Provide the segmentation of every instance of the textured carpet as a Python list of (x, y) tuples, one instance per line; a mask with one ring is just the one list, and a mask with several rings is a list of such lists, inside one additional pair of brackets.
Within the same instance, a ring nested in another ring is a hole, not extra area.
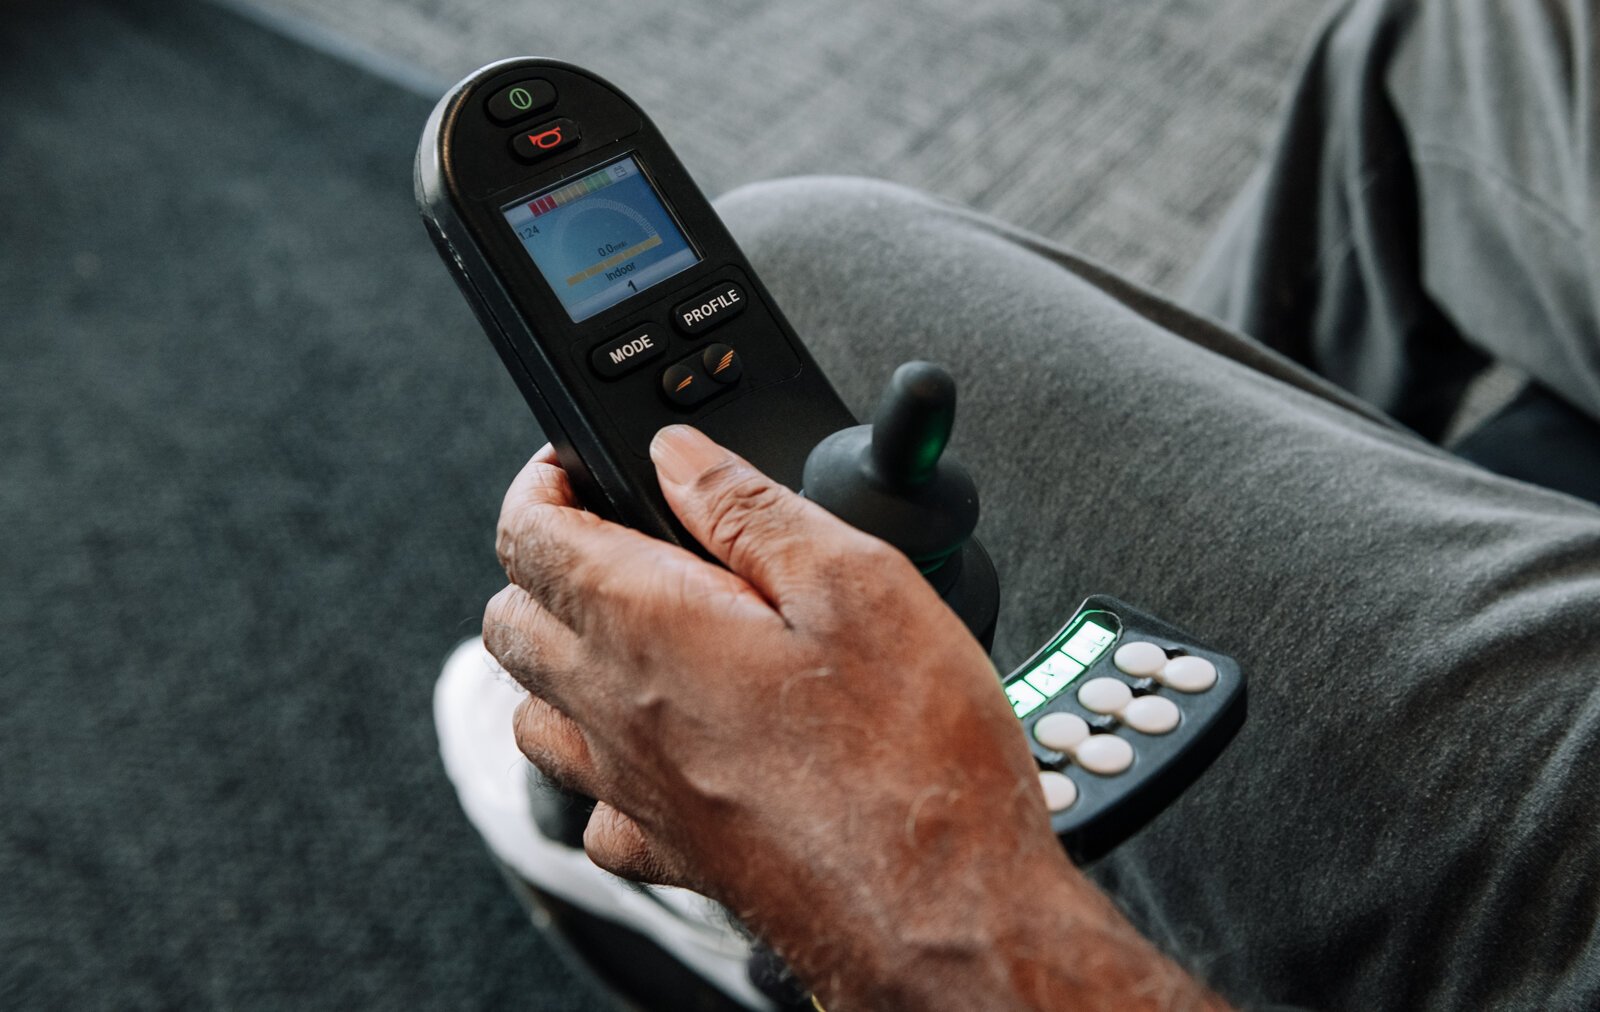
[(1148, 283), (1174, 288), (1261, 152), (1288, 71), (1325, 0), (922, 0), (916, 3), (813, 0), (785, 4), (724, 0), (651, 4), (626, 0), (247, 0), (255, 8), (301, 18), (380, 53), (410, 78), (426, 73), (448, 82), (493, 59), (530, 53), (567, 59), (600, 72), (642, 102), (708, 192), (719, 193), (739, 183), (797, 173), (865, 174), (928, 189), (1058, 240)]
[(0, 1009), (189, 1008), (336, 1009), (601, 1008), (527, 926), (459, 811), (437, 760), (429, 706), (432, 681), (448, 647), (476, 629), (483, 600), (498, 587), (491, 530), (504, 484), (537, 442), (523, 407), (425, 239), (410, 198), (410, 158), (428, 104), (205, 5), (49, 3), (9, 6), (0, 54), (0, 534)]

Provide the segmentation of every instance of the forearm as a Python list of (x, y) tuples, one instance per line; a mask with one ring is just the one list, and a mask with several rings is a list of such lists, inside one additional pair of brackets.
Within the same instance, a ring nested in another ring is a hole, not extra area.
[[(808, 954), (821, 965), (801, 968), (828, 1012), (900, 1009), (1152, 1010), (1221, 1010), (1229, 1006), (1142, 937), (1112, 903), (1064, 858), (1027, 867), (983, 860), (970, 869), (955, 896), (943, 882), (931, 881), (899, 911), (856, 921), (847, 918), (821, 933), (830, 940)], [(872, 924), (892, 915), (894, 924)]]

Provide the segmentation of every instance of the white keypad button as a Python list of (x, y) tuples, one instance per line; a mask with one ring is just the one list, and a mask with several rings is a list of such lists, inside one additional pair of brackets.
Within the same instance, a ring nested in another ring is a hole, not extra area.
[(1121, 720), (1135, 730), (1152, 735), (1166, 734), (1178, 726), (1180, 719), (1180, 709), (1169, 699), (1159, 696), (1147, 695), (1132, 700), (1119, 714)]
[(1047, 771), (1039, 773), (1039, 778), (1047, 806), (1052, 813), (1065, 810), (1074, 804), (1078, 796), (1077, 785), (1068, 777), (1055, 771)]
[(1127, 741), (1113, 734), (1097, 734), (1082, 743), (1073, 751), (1072, 756), (1075, 762), (1090, 772), (1105, 775), (1113, 775), (1124, 771), (1131, 766), (1134, 756), (1133, 746)]
[(1126, 683), (1114, 678), (1102, 677), (1093, 679), (1082, 686), (1078, 693), (1078, 702), (1087, 709), (1100, 714), (1116, 714), (1133, 699), (1131, 690)]
[(1072, 713), (1054, 712), (1041, 717), (1035, 724), (1033, 731), (1035, 738), (1046, 747), (1060, 752), (1069, 753), (1090, 736), (1090, 730), (1086, 722), (1080, 717)]
[(1178, 691), (1189, 693), (1199, 693), (1209, 689), (1217, 682), (1217, 670), (1211, 662), (1203, 658), (1195, 656), (1181, 656), (1170, 660), (1156, 677), (1163, 684)]
[(1113, 663), (1122, 672), (1135, 677), (1154, 677), (1168, 661), (1167, 653), (1160, 647), (1153, 643), (1141, 641), (1127, 643), (1117, 649), (1113, 656)]

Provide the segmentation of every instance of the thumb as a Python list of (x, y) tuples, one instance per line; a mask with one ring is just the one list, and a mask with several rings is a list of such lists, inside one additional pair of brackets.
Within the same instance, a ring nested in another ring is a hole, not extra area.
[(785, 589), (808, 581), (821, 559), (838, 554), (827, 549), (864, 536), (839, 519), (763, 474), (757, 468), (692, 427), (674, 424), (659, 431), (649, 447), (665, 499), (684, 526), (706, 550), (781, 608)]

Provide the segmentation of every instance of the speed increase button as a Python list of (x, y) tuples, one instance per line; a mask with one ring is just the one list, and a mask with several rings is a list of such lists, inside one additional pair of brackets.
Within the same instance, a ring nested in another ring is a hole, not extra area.
[(687, 335), (699, 334), (731, 319), (744, 310), (747, 300), (741, 286), (733, 282), (725, 282), (705, 291), (676, 307), (673, 312), (675, 325)]
[(729, 384), (736, 383), (742, 373), (742, 363), (736, 351), (725, 344), (716, 343), (705, 348), (701, 355), (701, 361), (706, 374), (720, 383)]

